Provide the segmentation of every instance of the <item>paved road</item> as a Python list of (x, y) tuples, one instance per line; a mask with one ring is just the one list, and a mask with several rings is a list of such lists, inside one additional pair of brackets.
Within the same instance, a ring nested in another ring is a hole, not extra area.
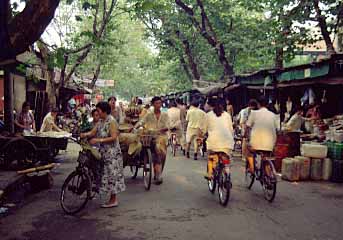
[(270, 204), (264, 200), (260, 186), (256, 184), (251, 191), (245, 190), (243, 182), (243, 166), (238, 160), (233, 165), (233, 187), (232, 194), (228, 207), (224, 208), (219, 205), (217, 196), (209, 193), (203, 174), (206, 168), (206, 160), (195, 161), (181, 157), (173, 158), (169, 156), (164, 179), (164, 184), (160, 186), (153, 185), (150, 192), (145, 192), (141, 181), (127, 180), (128, 191), (120, 195), (120, 207), (115, 209), (100, 209), (97, 201), (91, 202), (85, 210), (76, 216), (68, 216), (63, 213), (59, 205), (59, 191), (64, 179), (74, 166), (77, 151), (75, 148), (68, 151), (67, 155), (63, 156), (64, 162), (54, 173), (55, 185), (52, 189), (30, 196), (27, 200), (25, 205), (14, 213), (0, 220), (0, 239), (30, 239), (34, 240), (75, 239), (111, 239), (116, 240), (171, 239), (207, 239), (233, 239), (269, 239), (273, 240), (277, 239), (326, 240), (342, 239), (343, 207), (343, 186), (325, 183), (306, 182), (297, 184), (281, 181), (278, 186), (278, 192), (275, 202)]

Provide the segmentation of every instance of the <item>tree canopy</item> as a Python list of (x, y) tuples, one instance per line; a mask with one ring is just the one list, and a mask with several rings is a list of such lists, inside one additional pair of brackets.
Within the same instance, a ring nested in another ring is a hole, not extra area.
[[(18, 13), (14, 11), (13, 0), (11, 9), (10, 1), (1, 1), (1, 26), (5, 26), (6, 31), (1, 31), (0, 40), (3, 46), (12, 46), (13, 51), (1, 51), (0, 60), (3, 61), (23, 51), (39, 39), (47, 24), (52, 21), (40, 41), (46, 44), (49, 67), (58, 67), (62, 69), (62, 78), (59, 86), (55, 86), (55, 90), (69, 80), (72, 75), (91, 78), (93, 87), (98, 78), (115, 80), (115, 87), (104, 90), (109, 94), (116, 94), (125, 98), (137, 95), (153, 95), (182, 90), (191, 88), (193, 80), (216, 81), (234, 81), (234, 75), (264, 68), (282, 68), (291, 64), (293, 59), (301, 52), (303, 47), (321, 40), (325, 41), (328, 56), (342, 50), (343, 32), (343, 2), (338, 0), (186, 0), (87, 0), (35, 1), (26, 1), (25, 9)], [(32, 22), (20, 20), (29, 13), (33, 16)], [(311, 60), (304, 58), (297, 58), (296, 63)], [(35, 50), (42, 53), (42, 48), (38, 49), (36, 44)], [(338, 46), (333, 45), (338, 38)], [(33, 33), (28, 37), (28, 30)]]

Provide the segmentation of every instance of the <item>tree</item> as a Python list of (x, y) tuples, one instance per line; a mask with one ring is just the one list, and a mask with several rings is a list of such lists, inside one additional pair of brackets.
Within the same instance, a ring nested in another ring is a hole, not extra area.
[(13, 59), (19, 54), (25, 52), (29, 47), (31, 45), (40, 38), (45, 29), (52, 19), (55, 11), (59, 4), (60, 0), (47, 0), (43, 1), (39, 0), (31, 0), (26, 2), (26, 5), (23, 11), (14, 16), (13, 17), (10, 4), (10, 0), (4, 0), (0, 2), (0, 46), (2, 46), (2, 50), (0, 52), (0, 65), (5, 64), (8, 60)]

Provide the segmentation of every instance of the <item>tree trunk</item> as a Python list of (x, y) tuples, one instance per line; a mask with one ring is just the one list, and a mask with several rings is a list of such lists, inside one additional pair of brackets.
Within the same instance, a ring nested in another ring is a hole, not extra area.
[(180, 64), (184, 71), (188, 79), (191, 81), (193, 80), (193, 78), (188, 66), (182, 54), (180, 54), (179, 61), (180, 59)]
[(234, 71), (233, 67), (229, 62), (226, 55), (224, 44), (219, 41), (206, 13), (203, 4), (201, 0), (197, 0), (197, 3), (200, 8), (201, 12), (201, 23), (196, 19), (195, 14), (192, 8), (188, 7), (183, 1), (179, 0), (175, 0), (175, 3), (189, 16), (192, 21), (193, 25), (196, 27), (198, 31), (216, 51), (217, 56), (219, 61), (224, 69), (224, 78), (229, 78), (234, 75)]
[(27, 1), (26, 6), (22, 12), (17, 15), (7, 23), (2, 20), (7, 17), (9, 10), (5, 8), (8, 1), (2, 1), (0, 7), (1, 19), (0, 24), (1, 24), (0, 28), (1, 30), (0, 41), (2, 48), (0, 52), (0, 62), (16, 57), (16, 55), (20, 54), (28, 50), (29, 46), (39, 39), (42, 34), (54, 16), (55, 11), (59, 4), (60, 0), (33, 0)]
[(275, 50), (275, 68), (278, 69), (283, 69), (283, 65), (284, 53), (283, 46), (277, 46)]
[(176, 31), (176, 34), (179, 39), (182, 43), (184, 50), (185, 53), (187, 57), (189, 65), (190, 68), (193, 76), (193, 79), (198, 80), (200, 80), (201, 77), (199, 72), (198, 69), (197, 63), (196, 63), (194, 58), (192, 52), (189, 41), (185, 38), (185, 37), (180, 31)]
[(329, 33), (325, 16), (323, 16), (321, 10), (319, 6), (319, 0), (313, 0), (313, 5), (315, 9), (316, 14), (316, 18), (318, 22), (324, 40), (327, 48), (327, 52), (329, 56), (330, 56), (336, 53), (333, 43), (330, 37), (330, 33)]

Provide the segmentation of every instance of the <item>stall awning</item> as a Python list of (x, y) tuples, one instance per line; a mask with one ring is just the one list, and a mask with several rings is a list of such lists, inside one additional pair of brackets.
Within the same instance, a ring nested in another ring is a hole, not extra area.
[(291, 81), (295, 81), (316, 78), (324, 76), (328, 74), (330, 69), (329, 63), (325, 63), (327, 64), (314, 66), (302, 69), (287, 70), (277, 75), (276, 80), (280, 83)]

